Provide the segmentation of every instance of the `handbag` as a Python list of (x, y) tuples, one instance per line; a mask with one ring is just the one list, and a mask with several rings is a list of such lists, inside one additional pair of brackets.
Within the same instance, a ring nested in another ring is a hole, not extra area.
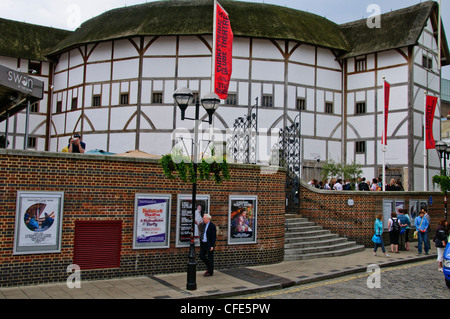
[(374, 234), (373, 239), (372, 237), (372, 241), (376, 244), (381, 244), (381, 236), (379, 235)]
[[(418, 239), (418, 230), (416, 230), (413, 235), (413, 239)], [(421, 224), (422, 226), (423, 218), (424, 218), (423, 216), (420, 224), (419, 227), (420, 229)]]

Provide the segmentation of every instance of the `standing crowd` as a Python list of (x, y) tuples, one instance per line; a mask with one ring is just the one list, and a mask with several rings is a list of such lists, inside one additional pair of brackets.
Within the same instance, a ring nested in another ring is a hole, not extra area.
[[(370, 181), (364, 177), (356, 179), (350, 179), (344, 180), (340, 178), (331, 178), (330, 180), (326, 179), (319, 181), (313, 178), (308, 184), (319, 189), (340, 191), (344, 190), (373, 191), (382, 191), (383, 187), (382, 178), (374, 178)], [(391, 179), (389, 184), (386, 184), (385, 187), (386, 191), (404, 191), (402, 183), (399, 179)]]
[[(387, 229), (389, 233), (390, 248), (389, 253), (399, 253), (399, 247), (407, 251), (410, 251), (409, 234), (412, 225), (415, 227), (413, 238), (418, 240), (417, 244), (418, 254), (422, 254), (423, 249), (428, 256), (431, 245), (430, 240), (432, 229), (431, 230), (430, 217), (426, 208), (422, 208), (417, 217), (412, 222), (406, 209), (398, 209), (398, 215), (395, 211), (391, 213), (391, 218), (388, 220)], [(438, 264), (438, 270), (442, 272), (444, 251), (449, 239), (449, 226), (446, 219), (441, 219), (434, 232), (433, 241), (437, 249), (438, 256), (437, 260)], [(386, 250), (382, 236), (384, 228), (383, 223), (383, 214), (379, 213), (376, 217), (374, 228), (375, 233), (372, 238), (374, 245), (373, 255), (377, 256), (377, 250), (379, 247), (387, 258), (389, 255)]]

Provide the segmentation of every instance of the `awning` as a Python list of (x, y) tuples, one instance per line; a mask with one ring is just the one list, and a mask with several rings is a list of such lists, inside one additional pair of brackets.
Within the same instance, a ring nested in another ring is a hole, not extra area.
[(44, 82), (36, 79), (28, 75), (6, 67), (0, 64), (0, 122), (14, 115), (27, 107), (28, 103), (32, 104), (43, 99), (44, 86)]

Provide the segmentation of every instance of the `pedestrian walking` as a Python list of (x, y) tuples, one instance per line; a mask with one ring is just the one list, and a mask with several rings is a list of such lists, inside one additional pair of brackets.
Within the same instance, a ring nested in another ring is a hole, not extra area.
[(392, 211), (391, 216), (391, 217), (388, 222), (389, 235), (391, 248), (390, 251), (392, 253), (399, 253), (399, 245), (400, 225), (399, 221), (397, 217), (397, 213)]
[(387, 258), (389, 256), (386, 252), (382, 236), (383, 230), (383, 224), (382, 222), (383, 216), (380, 212), (376, 217), (375, 224), (374, 222), (374, 227), (375, 233), (372, 239), (372, 240), (375, 244), (374, 250), (373, 253), (374, 256), (377, 256), (377, 251), (378, 247), (381, 247), (382, 251)]
[(448, 241), (447, 220), (443, 219), (439, 222), (439, 223), (437, 227), (435, 235), (433, 240), (437, 249), (437, 253), (438, 271), (443, 271), (443, 261), (444, 251)]
[(424, 217), (426, 209), (422, 209), (419, 213), (419, 216), (415, 218), (415, 225), (417, 234), (418, 244), (418, 253), (422, 255), (422, 243), (424, 244), (425, 254), (428, 255), (429, 247), (428, 242), (426, 238), (427, 238), (428, 220)]

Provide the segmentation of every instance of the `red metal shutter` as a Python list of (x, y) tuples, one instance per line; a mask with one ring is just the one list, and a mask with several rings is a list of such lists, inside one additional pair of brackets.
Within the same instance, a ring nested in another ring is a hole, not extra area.
[(73, 263), (78, 265), (81, 270), (88, 269), (109, 268), (120, 267), (121, 238), (122, 230), (122, 221), (75, 221), (75, 228), (74, 253), (74, 259)]

